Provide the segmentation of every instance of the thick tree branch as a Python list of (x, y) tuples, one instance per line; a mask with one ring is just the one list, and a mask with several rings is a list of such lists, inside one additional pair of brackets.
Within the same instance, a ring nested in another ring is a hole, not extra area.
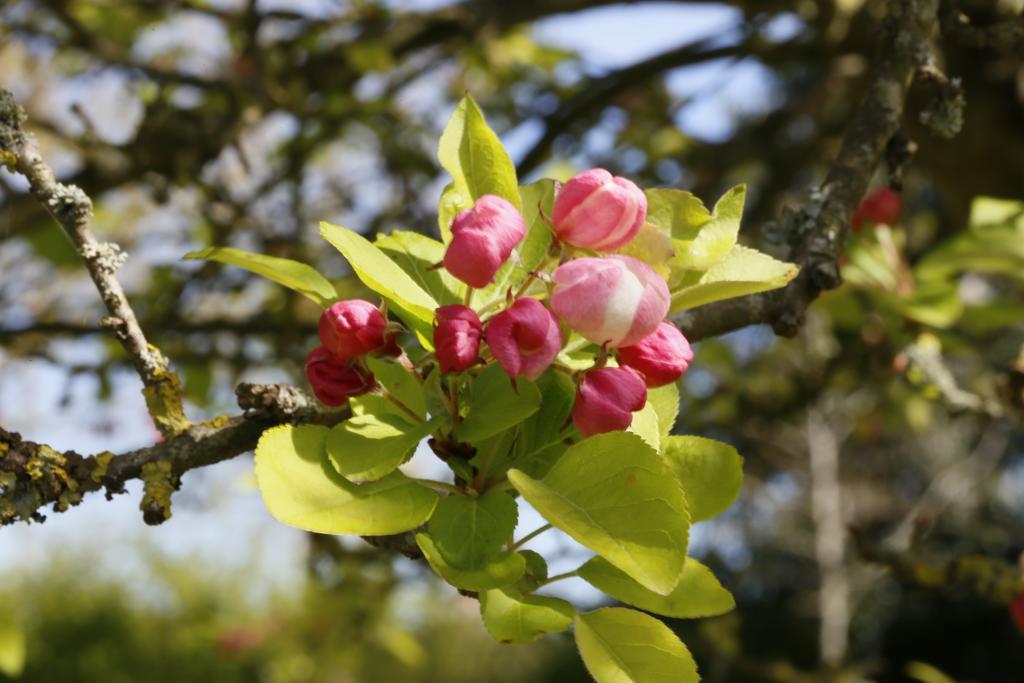
[(41, 509), (49, 504), (59, 513), (80, 502), (84, 494), (104, 489), (108, 498), (123, 491), (127, 481), (141, 478), (145, 483), (144, 496), (140, 505), (146, 523), (158, 524), (170, 517), (170, 494), (179, 487), (181, 476), (187, 471), (226, 460), (253, 449), (264, 430), (283, 423), (306, 423), (335, 424), (345, 416), (345, 412), (325, 410), (313, 399), (300, 390), (286, 385), (263, 385), (241, 384), (236, 391), (240, 407), (246, 410), (245, 414), (232, 417), (223, 416), (194, 425), (160, 443), (119, 455), (106, 452), (85, 457), (73, 451), (60, 452), (48, 446), (23, 440), (19, 435), (0, 428), (0, 525), (29, 520), (42, 521)]
[(806, 309), (820, 294), (841, 284), (837, 260), (847, 239), (851, 218), (885, 152), (886, 146), (899, 129), (909, 89), (918, 68), (928, 60), (927, 41), (935, 31), (938, 21), (938, 0), (890, 0), (888, 16), (883, 24), (872, 75), (865, 97), (847, 128), (840, 151), (810, 205), (792, 216), (790, 259), (802, 266), (800, 275), (783, 289), (703, 306), (677, 315), (674, 320), (688, 337), (694, 340), (725, 333), (752, 324), (770, 324), (778, 335), (793, 337), (802, 325)]
[(116, 244), (99, 242), (91, 230), (92, 202), (79, 187), (66, 185), (57, 181), (52, 170), (42, 158), (33, 137), (22, 130), (25, 116), (8, 91), (0, 89), (0, 154), (6, 155), (4, 161), (26, 177), (32, 194), (60, 224), (82, 259), (110, 315), (102, 320), (103, 326), (111, 330), (131, 358), (136, 370), (144, 385), (143, 391), (149, 411), (158, 429), (166, 436), (172, 436), (189, 426), (182, 405), (180, 381), (158, 349), (148, 343), (122, 287), (114, 274), (124, 261), (125, 255)]

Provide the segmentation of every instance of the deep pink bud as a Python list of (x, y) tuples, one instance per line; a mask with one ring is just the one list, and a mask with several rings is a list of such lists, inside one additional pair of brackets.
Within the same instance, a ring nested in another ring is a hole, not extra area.
[(316, 396), (320, 401), (329, 406), (343, 405), (349, 397), (365, 394), (373, 389), (376, 383), (372, 374), (346, 361), (340, 360), (323, 347), (317, 347), (308, 354), (305, 367), (306, 374)]
[(600, 369), (587, 371), (580, 382), (572, 414), (573, 423), (581, 434), (585, 437), (607, 432), (627, 429), (632, 421), (632, 413), (643, 408), (647, 400), (647, 389), (643, 379), (639, 373), (628, 367), (608, 367)]
[(532, 380), (538, 378), (550, 365), (562, 347), (563, 341), (557, 318), (539, 301), (530, 297), (520, 297), (509, 308), (494, 316), (488, 325), (486, 332), (486, 340), (497, 361), (513, 380), (520, 375)]
[(386, 318), (376, 306), (366, 300), (354, 299), (336, 302), (324, 311), (319, 322), (319, 336), (324, 347), (339, 359), (346, 360), (365, 354), (384, 346), (385, 338)]
[(1024, 632), (1024, 594), (1020, 594), (1011, 601), (1010, 609), (1012, 618), (1020, 630)]
[(872, 193), (863, 199), (853, 215), (852, 222), (852, 227), (855, 232), (860, 230), (864, 221), (879, 224), (893, 225), (898, 221), (902, 210), (902, 197), (900, 193), (889, 187), (883, 187)]
[(553, 207), (552, 216), (554, 231), (559, 239), (574, 246), (603, 251), (615, 250), (628, 242), (637, 234), (644, 222), (647, 210), (647, 200), (642, 190), (632, 182), (622, 177), (614, 177), (604, 169), (597, 168), (580, 173), (571, 179), (560, 189)]
[(573, 329), (595, 343), (618, 347), (634, 344), (653, 332), (669, 311), (670, 295), (666, 281), (647, 264), (632, 257), (621, 255), (611, 255), (598, 258), (581, 258), (570, 261), (557, 268), (553, 274), (555, 285), (551, 298), (551, 305), (556, 314)]
[(442, 373), (464, 371), (477, 360), (482, 330), (482, 324), (477, 314), (469, 307), (462, 305), (448, 305), (440, 307), (436, 310), (436, 324), (433, 337), (437, 359)]
[(497, 270), (509, 257), (512, 251), (525, 236), (525, 223), (520, 213), (509, 201), (494, 195), (483, 195), (476, 202), (473, 207), (458, 214), (452, 222), (452, 238), (444, 257), (444, 267), (457, 278), (475, 288), (482, 288), (491, 283)]
[(628, 366), (640, 372), (649, 388), (654, 388), (666, 385), (676, 381), (684, 374), (693, 358), (693, 352), (684, 335), (671, 323), (663, 320), (652, 333), (635, 344), (618, 348), (618, 357), (621, 365)]

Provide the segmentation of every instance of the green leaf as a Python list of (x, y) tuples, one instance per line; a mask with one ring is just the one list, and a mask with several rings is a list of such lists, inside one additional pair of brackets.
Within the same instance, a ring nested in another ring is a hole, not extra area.
[(658, 227), (645, 222), (634, 238), (614, 253), (630, 256), (651, 265), (654, 270), (667, 279), (670, 272), (670, 263), (676, 255), (676, 247), (671, 237)]
[(692, 558), (687, 558), (679, 583), (669, 595), (663, 596), (646, 589), (601, 557), (594, 557), (579, 569), (579, 576), (612, 598), (643, 610), (674, 618), (697, 618), (714, 616), (728, 612), (735, 607), (734, 599), (706, 566)]
[(677, 312), (716, 301), (776, 289), (784, 286), (798, 274), (799, 268), (793, 264), (779, 261), (758, 251), (736, 244), (724, 258), (713, 265), (694, 282), (684, 281), (680, 284), (673, 280), (671, 312)]
[(563, 430), (571, 414), (576, 394), (575, 384), (569, 376), (557, 371), (548, 371), (538, 378), (536, 385), (540, 393), (543, 410), (538, 410), (522, 423), (520, 438), (516, 445), (514, 456), (517, 467), (525, 471), (527, 462), (543, 450), (562, 442), (565, 437)]
[(268, 510), (280, 522), (310, 531), (329, 534), (382, 535), (395, 534), (414, 529), (428, 520), (438, 500), (436, 493), (395, 472), (376, 482), (360, 486), (353, 484), (334, 471), (328, 461), (325, 449), (328, 428), (317, 425), (283, 425), (264, 431), (255, 450), (255, 471), (258, 485)]
[(439, 231), (444, 244), (448, 244), (452, 238), (451, 224), (458, 213), (472, 207), (473, 201), (465, 188), (460, 190), (454, 183), (449, 183), (443, 190), (439, 201), (438, 214)]
[(664, 386), (648, 390), (648, 404), (652, 405), (658, 417), (660, 435), (663, 440), (670, 435), (673, 428), (679, 412), (680, 398), (678, 383), (672, 383)]
[(600, 554), (650, 590), (666, 595), (676, 586), (685, 562), (689, 528), (689, 518), (682, 489), (666, 464), (639, 436), (625, 432), (611, 432), (589, 438), (568, 448), (542, 480), (535, 480), (516, 468), (508, 471), (509, 480), (525, 499), (547, 520), (585, 546)]
[(417, 445), (435, 429), (439, 420), (414, 424), (397, 414), (368, 414), (351, 417), (333, 427), (328, 434), (325, 443), (327, 453), (336, 471), (348, 480), (358, 484), (380, 480), (412, 457)]
[(548, 577), (548, 566), (546, 560), (538, 553), (532, 550), (519, 550), (518, 552), (524, 558), (526, 565), (526, 569), (524, 575), (518, 583), (517, 588), (524, 593), (530, 593), (536, 590), (545, 582)]
[(627, 432), (633, 433), (641, 437), (650, 447), (656, 451), (660, 450), (660, 442), (661, 432), (658, 415), (654, 406), (648, 401), (641, 410), (633, 413), (632, 420)]
[(572, 624), (575, 611), (569, 602), (557, 598), (533, 595), (524, 595), (512, 589), (494, 589), (480, 593), (479, 597), (481, 617), (488, 632), (496, 641), (503, 643), (523, 643), (535, 640), (548, 633), (560, 632), (568, 629)]
[(211, 247), (185, 254), (184, 260), (209, 260), (239, 267), (262, 276), (302, 294), (322, 306), (327, 307), (338, 298), (335, 288), (328, 280), (312, 267), (297, 261), (250, 252), (230, 247)]
[(508, 586), (519, 580), (525, 572), (525, 559), (519, 553), (507, 552), (500, 553), (479, 568), (466, 570), (454, 567), (445, 560), (429, 535), (424, 533), (420, 533), (415, 536), (417, 544), (433, 570), (449, 584), (465, 590), (480, 591)]
[(320, 222), (321, 235), (344, 255), (360, 280), (369, 288), (383, 297), (398, 316), (415, 331), (426, 347), (431, 348), (432, 326), (437, 302), (403, 270), (382, 251), (359, 234), (347, 229)]
[(709, 213), (700, 200), (688, 192), (670, 189), (653, 189), (645, 191), (649, 205), (647, 222), (671, 236), (675, 255), (671, 261), (673, 269), (705, 271), (725, 257), (736, 244), (745, 200), (745, 186), (741, 185), (733, 188), (723, 195), (715, 205), (713, 213)]
[(447, 563), (461, 569), (479, 569), (496, 556), (504, 544), (510, 540), (516, 525), (518, 514), (516, 501), (505, 491), (493, 491), (482, 496), (449, 495), (440, 502), (429, 522), (428, 531), (436, 547)]
[(453, 192), (461, 196), (466, 205), (470, 205), (482, 196), (488, 194), (496, 195), (505, 199), (521, 210), (521, 205), (514, 164), (496, 134), (491, 130), (478, 106), (469, 94), (459, 102), (439, 141), (438, 158), (442, 166), (452, 177)]
[(597, 683), (698, 683), (699, 677), (695, 661), (687, 648), (667, 626), (651, 616), (625, 608), (603, 608), (575, 617), (575, 639), (586, 668)]
[(519, 377), (515, 390), (502, 368), (495, 362), (486, 367), (473, 381), (469, 389), (467, 414), (458, 430), (459, 439), (469, 443), (476, 443), (519, 423), (537, 411), (540, 405), (540, 393), (536, 385), (530, 381)]
[[(423, 386), (417, 378), (411, 372), (394, 360), (389, 358), (377, 358), (367, 355), (366, 361), (377, 382), (382, 386), (392, 395), (413, 411), (421, 419), (425, 419), (427, 412)], [(400, 415), (407, 420), (411, 420), (411, 416), (394, 403), (385, 398), (381, 397), (388, 407), (387, 411)]]
[(692, 521), (697, 522), (716, 516), (728, 508), (737, 497), (742, 485), (742, 458), (732, 446), (718, 441), (696, 436), (671, 436), (663, 445), (662, 456), (672, 469), (681, 484), (687, 500)]
[(0, 674), (10, 678), (17, 678), (22, 673), (26, 660), (27, 649), (25, 632), (20, 626), (12, 622), (2, 622), (0, 626)]
[(386, 253), (394, 261), (425, 291), (429, 294), (441, 305), (460, 303), (463, 299), (466, 286), (451, 275), (443, 268), (432, 268), (444, 259), (445, 248), (442, 243), (419, 233), (408, 231), (394, 231), (386, 235), (379, 235), (375, 241), (376, 246)]

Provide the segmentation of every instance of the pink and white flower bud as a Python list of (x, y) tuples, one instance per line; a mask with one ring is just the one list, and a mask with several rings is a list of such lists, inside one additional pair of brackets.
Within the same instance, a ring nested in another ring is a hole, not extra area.
[(556, 314), (573, 329), (594, 343), (617, 347), (634, 344), (653, 332), (669, 311), (670, 295), (666, 281), (647, 264), (635, 258), (623, 255), (611, 255), (598, 258), (581, 258), (570, 261), (557, 268), (552, 275), (555, 285), (551, 298), (551, 305)]
[(643, 377), (630, 367), (607, 367), (599, 369), (587, 371), (581, 379), (572, 413), (572, 420), (578, 431), (585, 437), (607, 432), (627, 429), (632, 423), (632, 413), (643, 408), (647, 400), (647, 390)]
[(571, 179), (560, 189), (553, 207), (552, 216), (554, 232), (560, 240), (574, 246), (602, 251), (612, 251), (626, 244), (637, 234), (644, 222), (647, 210), (647, 200), (642, 190), (628, 179), (614, 176), (604, 169), (597, 168), (580, 173)]
[(482, 331), (482, 324), (477, 314), (469, 307), (462, 305), (450, 305), (439, 307), (436, 311), (436, 324), (433, 337), (435, 349), (441, 372), (463, 372), (477, 361)]
[(509, 201), (494, 195), (483, 195), (476, 202), (473, 207), (458, 214), (452, 222), (452, 239), (444, 256), (443, 265), (453, 276), (475, 288), (485, 287), (492, 282), (496, 272), (509, 257), (513, 249), (525, 237), (525, 223), (520, 213)]
[(551, 364), (562, 347), (563, 340), (557, 319), (540, 301), (530, 297), (520, 297), (509, 308), (494, 316), (487, 326), (486, 341), (496, 359), (512, 380), (521, 375), (531, 380), (537, 379)]
[(670, 384), (683, 376), (693, 358), (693, 352), (684, 335), (671, 323), (663, 320), (652, 333), (635, 344), (617, 349), (620, 365), (628, 366), (640, 372), (649, 388), (654, 388)]
[(348, 398), (368, 393), (376, 386), (375, 378), (371, 373), (347, 361), (342, 360), (323, 347), (317, 347), (308, 354), (305, 366), (306, 375), (317, 398), (323, 403), (329, 406), (336, 406), (344, 404)]
[(336, 302), (324, 311), (320, 319), (318, 329), (322, 344), (329, 352), (341, 360), (347, 360), (373, 351), (385, 345), (386, 318), (376, 306), (366, 300), (354, 299)]

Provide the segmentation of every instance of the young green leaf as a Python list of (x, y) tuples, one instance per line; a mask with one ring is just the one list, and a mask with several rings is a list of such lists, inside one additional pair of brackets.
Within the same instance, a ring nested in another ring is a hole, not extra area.
[(578, 615), (575, 621), (575, 639), (586, 668), (598, 683), (698, 683), (699, 677), (695, 661), (689, 651), (671, 629), (657, 619), (636, 611), (624, 608), (604, 608)]
[(648, 404), (652, 406), (657, 414), (660, 433), (662, 440), (668, 437), (673, 428), (679, 412), (680, 397), (678, 383), (672, 383), (664, 386), (648, 390)]
[(698, 198), (688, 192), (670, 189), (653, 189), (645, 191), (649, 204), (647, 222), (672, 237), (672, 245), (675, 252), (670, 264), (674, 270), (705, 271), (726, 256), (736, 243), (745, 199), (745, 186), (741, 185), (731, 189), (716, 202), (713, 213), (709, 213)]
[(518, 514), (517, 506), (513, 497), (503, 491), (493, 491), (481, 496), (449, 495), (440, 502), (428, 525), (428, 531), (437, 549), (448, 563), (459, 569), (478, 569), (497, 556), (503, 545), (510, 540), (516, 525)]
[(439, 140), (438, 157), (442, 167), (452, 175), (454, 191), (466, 199), (470, 205), (485, 194), (497, 195), (511, 202), (517, 209), (521, 208), (514, 164), (497, 136), (487, 124), (483, 114), (471, 96), (467, 95), (459, 102)]
[(784, 286), (798, 274), (800, 268), (792, 263), (782, 262), (756, 250), (736, 244), (724, 257), (693, 282), (685, 279), (680, 283), (673, 282), (671, 312), (677, 312), (720, 300), (776, 289)]
[(503, 552), (498, 554), (478, 568), (472, 569), (462, 569), (454, 567), (444, 559), (433, 540), (427, 533), (417, 533), (416, 542), (430, 566), (440, 577), (453, 586), (466, 590), (480, 591), (512, 585), (522, 577), (525, 571), (525, 559), (519, 553)]
[(408, 418), (388, 413), (368, 414), (351, 417), (333, 427), (328, 434), (325, 443), (327, 453), (336, 471), (351, 482), (360, 483), (376, 481), (391, 473), (412, 456), (417, 445), (436, 428), (437, 420), (412, 424)]
[(320, 227), (322, 236), (343, 254), (359, 278), (367, 287), (381, 295), (403, 321), (417, 332), (421, 340), (429, 349), (432, 336), (432, 323), (437, 302), (425, 291), (401, 268), (376, 246), (354, 231), (321, 222)]
[(559, 632), (568, 629), (572, 624), (575, 611), (569, 602), (557, 598), (533, 595), (523, 595), (514, 589), (491, 589), (479, 594), (481, 616), (485, 627), (492, 638), (501, 643), (523, 643), (535, 640), (548, 633)]
[(460, 303), (464, 296), (466, 286), (451, 275), (443, 268), (433, 268), (444, 259), (445, 248), (442, 243), (416, 232), (406, 231), (394, 231), (386, 235), (379, 235), (374, 243), (407, 273), (422, 289), (428, 293), (441, 305)]
[(723, 588), (711, 571), (704, 565), (692, 558), (687, 558), (679, 583), (669, 595), (663, 596), (646, 589), (600, 556), (591, 559), (579, 569), (579, 576), (614, 599), (649, 612), (676, 618), (694, 618), (714, 616), (730, 611), (736, 606), (731, 594)]
[(322, 306), (327, 307), (338, 298), (334, 286), (323, 276), (309, 265), (289, 259), (264, 255), (230, 247), (210, 247), (188, 253), (182, 258), (188, 260), (210, 260), (242, 268), (262, 276), (300, 293)]
[(395, 472), (375, 482), (361, 486), (353, 484), (334, 471), (327, 459), (325, 444), (329, 428), (317, 425), (294, 426), (284, 425), (265, 430), (255, 450), (255, 470), (258, 485), (268, 510), (280, 522), (313, 532), (331, 534), (380, 535), (396, 534), (416, 528), (428, 520), (439, 498), (436, 493)]
[[(369, 368), (374, 375), (377, 381), (384, 389), (408, 408), (421, 419), (425, 419), (427, 412), (423, 386), (418, 379), (407, 369), (392, 359), (386, 358), (376, 358), (371, 356), (366, 358)], [(413, 420), (410, 415), (393, 402), (383, 398), (389, 407), (388, 411), (402, 416), (407, 420)]]
[(692, 521), (696, 522), (708, 519), (721, 513), (733, 503), (742, 486), (742, 458), (732, 446), (713, 440), (695, 436), (670, 436), (663, 445), (662, 455), (681, 484), (687, 500)]
[(519, 423), (537, 411), (540, 405), (540, 393), (536, 385), (531, 381), (519, 378), (515, 389), (504, 371), (497, 363), (491, 363), (473, 380), (469, 390), (467, 414), (458, 431), (458, 438), (469, 443), (477, 443), (510, 427)]
[(654, 406), (648, 401), (641, 410), (634, 413), (628, 432), (633, 433), (641, 437), (650, 447), (656, 451), (660, 449), (661, 432), (658, 415)]
[(600, 554), (647, 588), (663, 595), (669, 594), (678, 582), (686, 557), (689, 527), (689, 518), (682, 490), (671, 471), (654, 450), (636, 435), (624, 432), (610, 432), (589, 438), (567, 449), (542, 480), (537, 480), (516, 469), (508, 470), (509, 480), (524, 498), (550, 522), (582, 544)]

